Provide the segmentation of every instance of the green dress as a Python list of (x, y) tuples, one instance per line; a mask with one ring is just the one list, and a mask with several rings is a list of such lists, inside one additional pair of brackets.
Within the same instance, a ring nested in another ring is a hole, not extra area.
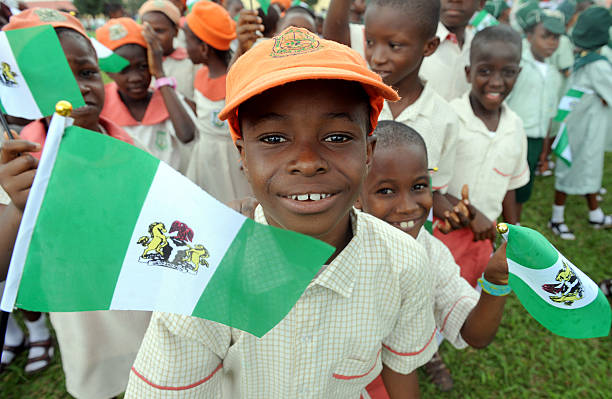
[[(604, 154), (607, 134), (612, 127), (612, 64), (606, 60), (599, 60), (585, 65), (570, 76), (568, 86), (585, 92), (581, 99), (566, 119), (569, 140), (572, 157), (572, 166), (568, 167), (562, 162), (557, 162), (555, 186), (556, 190), (575, 195), (583, 195), (597, 192), (601, 187), (604, 162)], [(602, 99), (608, 104), (605, 106)]]

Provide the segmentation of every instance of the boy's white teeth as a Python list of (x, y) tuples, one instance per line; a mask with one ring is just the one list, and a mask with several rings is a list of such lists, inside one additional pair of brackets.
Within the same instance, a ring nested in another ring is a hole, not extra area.
[(400, 227), (404, 229), (409, 228), (415, 227), (414, 226), (415, 222), (413, 221), (404, 222), (406, 221), (400, 223)]
[(305, 201), (309, 200), (316, 201), (327, 198), (331, 196), (331, 194), (317, 193), (311, 193), (307, 194), (293, 195), (288, 196), (290, 199), (300, 201)]

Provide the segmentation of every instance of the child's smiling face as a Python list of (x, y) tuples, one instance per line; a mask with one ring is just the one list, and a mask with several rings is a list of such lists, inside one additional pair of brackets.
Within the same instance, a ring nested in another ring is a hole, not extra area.
[(416, 238), (421, 228), (426, 221), (433, 203), (433, 197), (430, 185), (430, 175), (428, 170), (425, 149), (418, 144), (408, 143), (376, 149), (371, 168), (360, 194), (358, 206), (364, 211), (386, 222)]
[(271, 89), (241, 105), (238, 113), (243, 138), (236, 142), (241, 154), (244, 169), (257, 200), (261, 203), (269, 224), (313, 236), (336, 246), (345, 238), (349, 228), (348, 214), (358, 195), (368, 170), (374, 145), (367, 137), (369, 126), (369, 99), (359, 84), (344, 81), (319, 79), (294, 82)]
[(520, 51), (515, 44), (500, 41), (489, 41), (491, 42), (481, 44), (478, 49), (473, 49), (470, 61), (471, 65), (466, 68), (467, 79), (471, 83), (472, 87), (470, 97), (480, 103), (485, 110), (492, 111), (499, 109), (503, 101), (511, 91), (518, 77), (520, 70)]
[(114, 52), (129, 61), (129, 65), (124, 68), (121, 72), (108, 74), (117, 84), (121, 92), (125, 95), (134, 100), (140, 100), (147, 97), (151, 78), (148, 65), (147, 54), (147, 49), (137, 44), (128, 44), (117, 48)]
[(532, 54), (537, 61), (544, 62), (545, 59), (549, 57), (555, 52), (559, 45), (559, 41), (560, 35), (551, 32), (546, 29), (542, 23), (538, 23), (527, 35), (527, 39), (530, 44)]

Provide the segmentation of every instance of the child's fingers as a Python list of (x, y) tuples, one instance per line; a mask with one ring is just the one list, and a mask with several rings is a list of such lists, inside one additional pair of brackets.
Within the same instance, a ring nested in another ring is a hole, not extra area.
[(467, 201), (468, 201), (469, 204), (469, 188), (467, 184), (464, 184), (462, 187), (461, 194), (462, 200)]
[(239, 26), (246, 24), (262, 24), (262, 19), (256, 14), (252, 15), (244, 15), (240, 17), (238, 25)]
[(0, 164), (5, 164), (9, 162), (18, 157), (21, 153), (34, 152), (38, 152), (42, 149), (40, 144), (32, 142), (25, 140), (8, 140), (10, 141), (5, 141), (0, 149)]
[(32, 169), (24, 172), (13, 176), (5, 181), (3, 185), (3, 189), (10, 195), (15, 195), (25, 190), (29, 190), (32, 185), (36, 171), (36, 169)]
[(237, 28), (237, 35), (240, 36), (248, 33), (263, 32), (264, 30), (264, 26), (259, 24), (246, 24), (241, 26)]

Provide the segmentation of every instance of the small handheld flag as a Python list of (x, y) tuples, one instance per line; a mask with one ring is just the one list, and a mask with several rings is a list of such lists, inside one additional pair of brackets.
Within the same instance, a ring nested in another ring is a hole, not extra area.
[(612, 321), (610, 306), (604, 295), (593, 281), (559, 252), (546, 238), (537, 231), (524, 227), (500, 223), (497, 229), (507, 242), (507, 257), (509, 276), (509, 284), (526, 310), (542, 325), (555, 334), (569, 338), (588, 338), (603, 337), (609, 334)]
[(129, 65), (129, 61), (115, 53), (94, 38), (90, 36), (90, 40), (96, 52), (98, 59), (100, 69), (105, 72), (113, 73), (117, 73), (123, 70), (127, 66)]
[(77, 108), (85, 105), (80, 90), (65, 56), (56, 33), (50, 25), (43, 25), (34, 27), (0, 32), (0, 100), (3, 110), (9, 115), (30, 119), (37, 119), (54, 114), (55, 105), (58, 100), (65, 99), (69, 101)]
[(580, 101), (581, 97), (586, 93), (584, 89), (570, 88), (563, 98), (561, 100), (554, 121), (560, 122), (559, 130), (551, 147), (553, 153), (568, 166), (571, 166), (572, 162), (572, 157), (567, 128), (565, 121), (574, 106)]
[(331, 246), (302, 234), (256, 223), (222, 204), (172, 168), (140, 149), (105, 135), (70, 125), (71, 119), (59, 115), (65, 104), (52, 119), (39, 166), (26, 206), (13, 252), (1, 308), (9, 312), (15, 306), (32, 311), (155, 310), (194, 316), (223, 323), (261, 337), (285, 317), (334, 250)]
[(475, 28), (476, 32), (478, 32), (486, 28), (491, 26), (495, 26), (499, 24), (499, 21), (492, 15), (483, 9), (477, 13), (470, 19), (469, 24)]

